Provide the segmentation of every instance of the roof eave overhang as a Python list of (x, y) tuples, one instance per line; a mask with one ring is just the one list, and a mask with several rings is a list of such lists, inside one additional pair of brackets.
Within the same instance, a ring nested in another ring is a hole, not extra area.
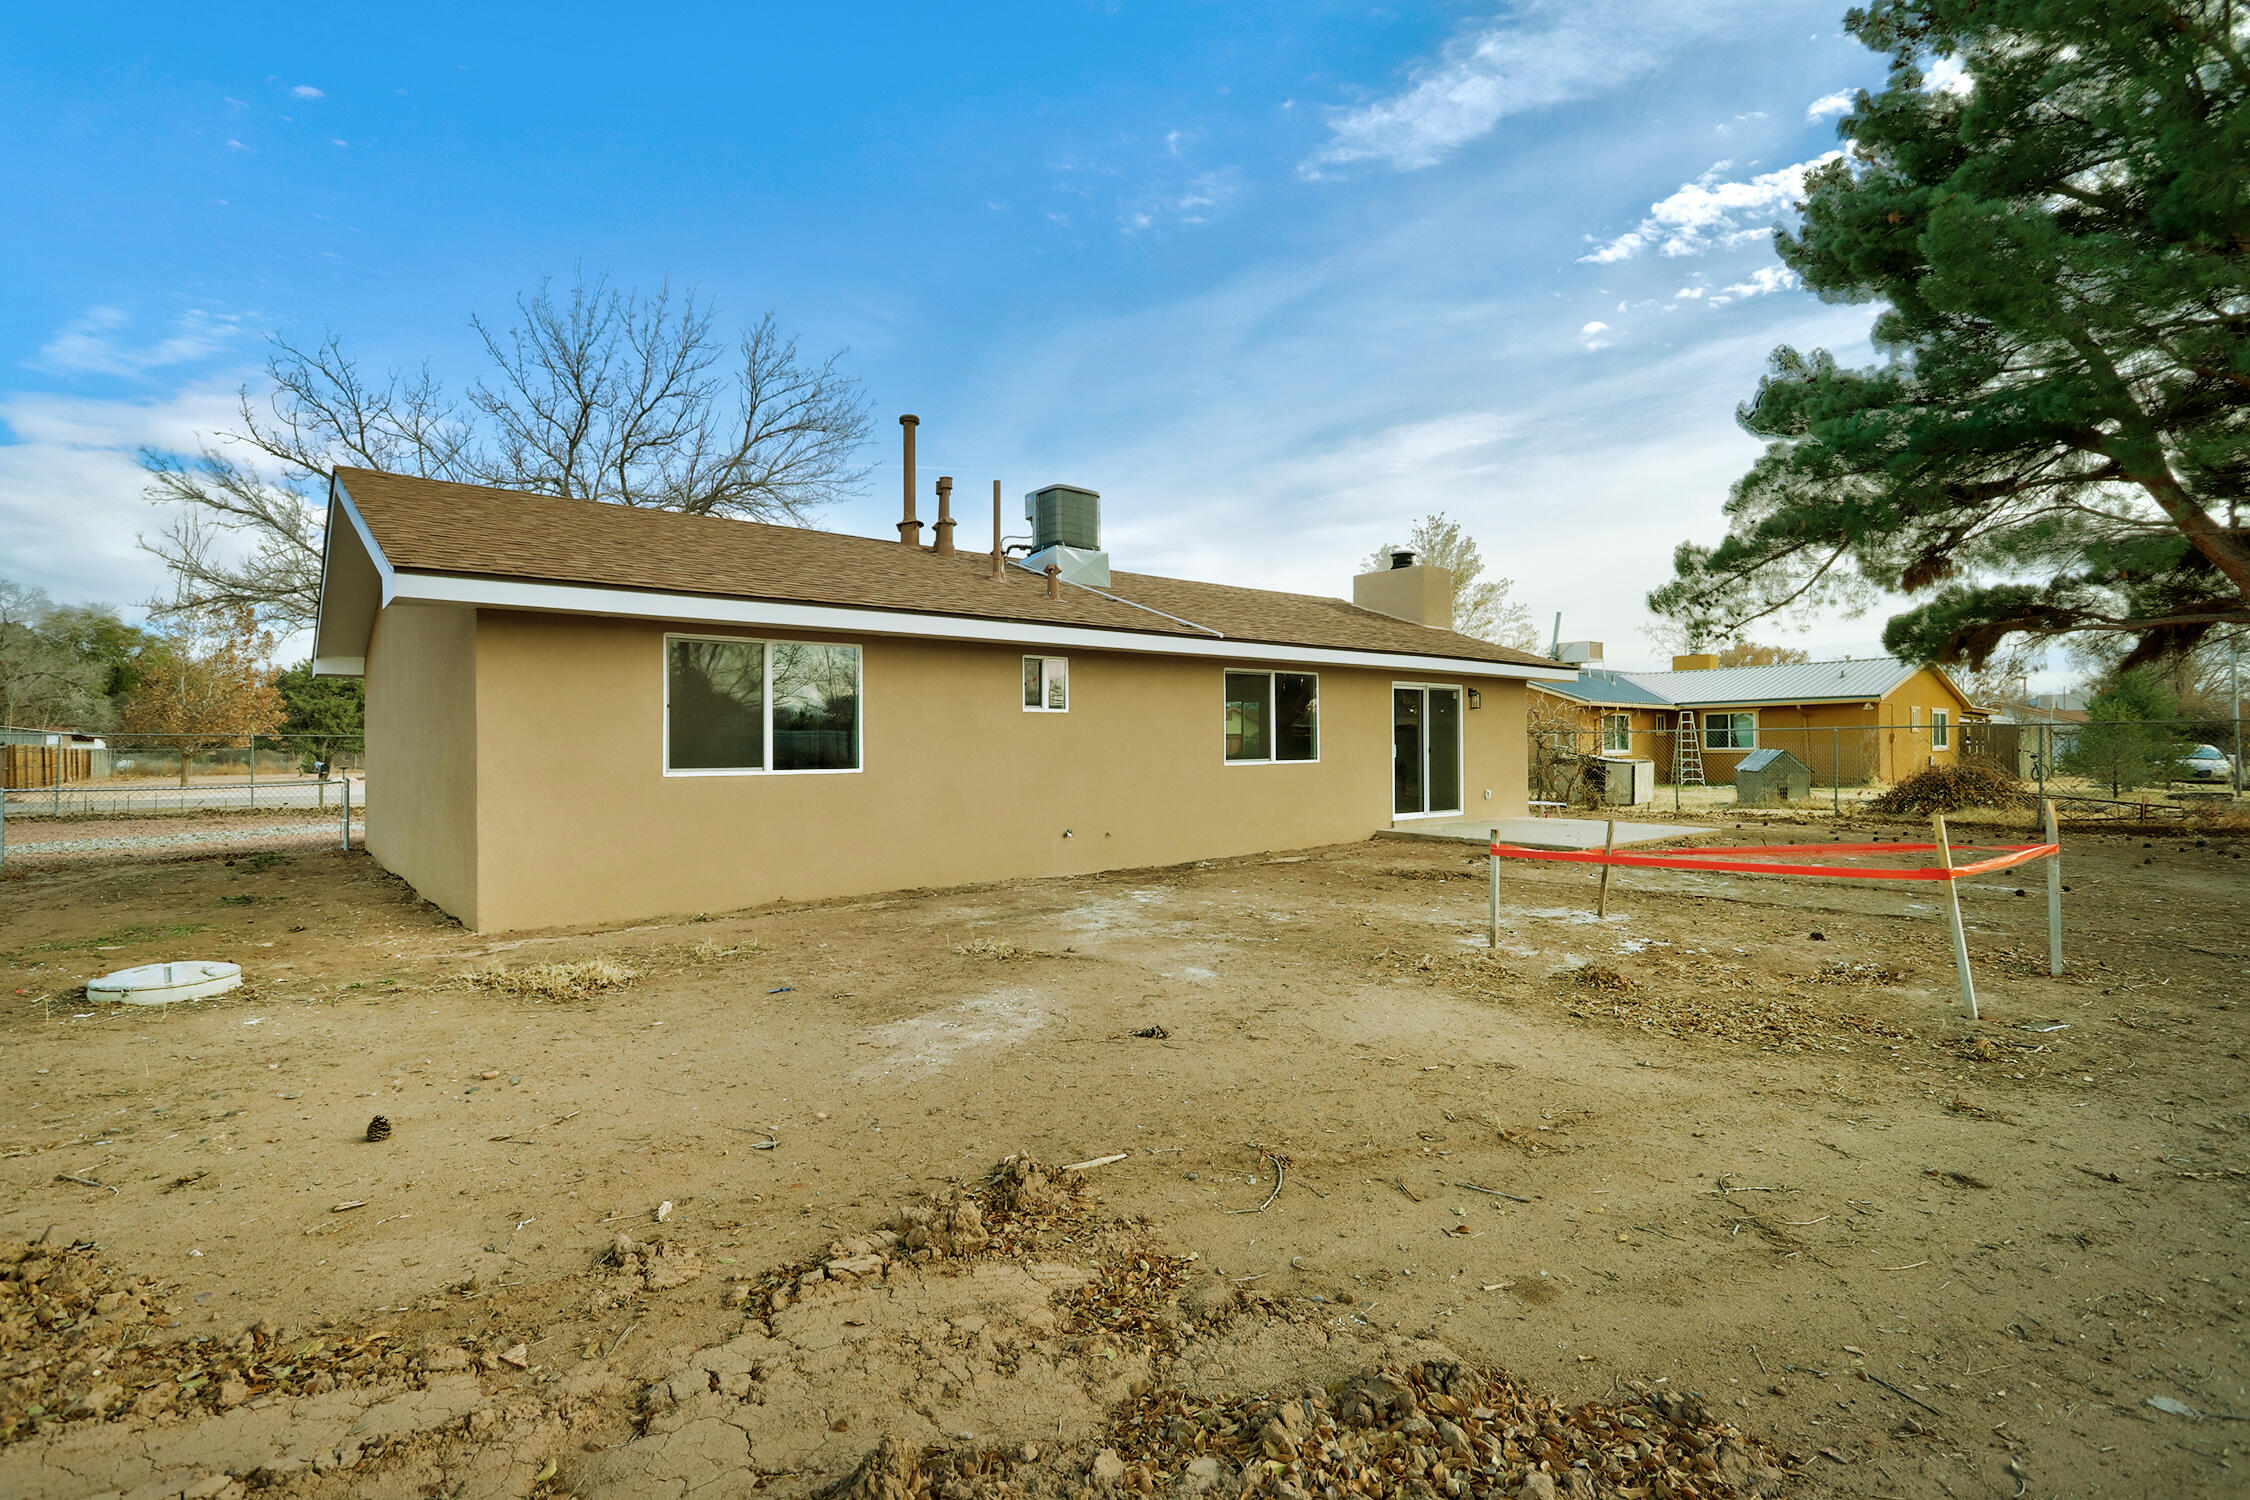
[(1212, 659), (1383, 668), (1529, 681), (1569, 681), (1574, 671), (1435, 654), (1357, 650), (993, 618), (440, 573), (401, 570), (387, 576), (385, 603), (444, 605), (826, 632), (1124, 652)]
[(329, 507), (324, 528), (320, 591), (314, 631), (313, 674), (317, 676), (362, 676), (375, 615), (394, 598), (396, 574), (340, 480), (331, 475)]

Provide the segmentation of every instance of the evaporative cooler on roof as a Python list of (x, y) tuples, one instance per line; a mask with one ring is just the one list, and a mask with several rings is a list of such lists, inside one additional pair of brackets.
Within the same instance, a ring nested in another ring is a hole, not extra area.
[(1036, 490), (1026, 497), (1026, 514), (1033, 527), (1035, 551), (1058, 545), (1090, 551), (1100, 551), (1099, 492), (1072, 486), (1056, 484)]

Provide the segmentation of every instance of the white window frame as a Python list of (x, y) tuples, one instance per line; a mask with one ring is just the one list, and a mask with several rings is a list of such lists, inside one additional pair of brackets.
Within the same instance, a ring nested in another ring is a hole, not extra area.
[(1933, 751), (1950, 751), (1951, 716), (1948, 710), (1932, 709), (1930, 723), (1931, 747)]
[[(1289, 668), (1236, 667), (1224, 667), (1220, 673), (1221, 703), (1220, 753), (1223, 766), (1318, 765), (1324, 754), (1325, 738), (1320, 707), (1321, 697), (1320, 673)], [(1308, 759), (1283, 759), (1278, 757), (1278, 727), (1269, 725), (1268, 754), (1263, 758), (1229, 757), (1226, 751), (1226, 712), (1228, 701), (1226, 678), (1233, 675), (1261, 675), (1269, 679), (1268, 706), (1270, 712), (1278, 704), (1278, 685), (1271, 680), (1280, 675), (1310, 677), (1313, 681), (1315, 755)]]
[[(1632, 746), (1632, 715), (1628, 712), (1606, 712), (1602, 714), (1601, 733), (1602, 754), (1607, 755), (1630, 755)], [(1613, 743), (1612, 730), (1613, 722), (1622, 725), (1621, 743)]]
[[(865, 769), (865, 745), (864, 646), (855, 642), (811, 641), (783, 638), (668, 632), (663, 635), (660, 651), (661, 742), (660, 769), (665, 778), (831, 775), (861, 774)], [(670, 764), (670, 650), (675, 641), (752, 645), (762, 647), (762, 675), (763, 747), (768, 766), (752, 768), (673, 768)], [(843, 768), (773, 768), (774, 646), (782, 644), (847, 647), (855, 653), (853, 750), (855, 765)]]
[[(1715, 714), (1707, 713), (1702, 716), (1703, 750), (1708, 751), (1745, 751), (1757, 749), (1758, 719), (1756, 709)], [(1713, 744), (1711, 737), (1714, 720), (1726, 720), (1731, 744)], [(1749, 730), (1747, 743), (1738, 738), (1739, 721), (1749, 719)]]
[[(1068, 713), (1070, 701), (1070, 669), (1068, 656), (1025, 654), (1022, 661), (1026, 666), (1033, 661), (1041, 662), (1039, 704), (1023, 704), (1023, 711), (1035, 713)], [(1049, 705), (1054, 678), (1051, 670), (1059, 665), (1061, 669), (1060, 676), (1063, 689), (1063, 705), (1058, 708)]]

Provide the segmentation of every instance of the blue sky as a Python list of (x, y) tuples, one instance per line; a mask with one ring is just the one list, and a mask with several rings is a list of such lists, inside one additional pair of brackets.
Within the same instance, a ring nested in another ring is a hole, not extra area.
[[(1461, 518), (1539, 617), (1631, 664), (1655, 659), (1641, 602), (1683, 537), (1716, 538), (1726, 488), (1756, 453), (1731, 420), (1773, 344), (1822, 345), (1864, 359), (1868, 309), (1825, 306), (1787, 282), (1767, 238), (1805, 164), (1834, 149), (1835, 92), (1881, 81), (1882, 61), (1840, 33), (1838, 0), (1645, 0), (1432, 7), (1106, 3), (978, 7), (504, 7), (15, 7), (0, 22), (0, 285), (0, 574), (68, 599), (143, 600), (162, 580), (132, 539), (163, 521), (138, 495), (137, 447), (185, 448), (226, 419), (268, 332), (338, 335), (370, 365), (430, 365), (457, 388), (478, 375), (469, 313), (505, 318), (514, 293), (582, 265), (626, 284), (692, 286), (744, 323), (770, 307), (810, 350), (845, 345), (879, 417), (866, 498), (827, 513), (827, 527), (883, 535), (896, 512), (895, 414), (919, 413), (923, 474), (953, 473), (969, 495), (1066, 479), (1104, 492), (1106, 538), (1119, 567), (1342, 594), (1359, 559), (1433, 508)], [(1873, 651), (1878, 617), (1776, 635), (1824, 651)]]

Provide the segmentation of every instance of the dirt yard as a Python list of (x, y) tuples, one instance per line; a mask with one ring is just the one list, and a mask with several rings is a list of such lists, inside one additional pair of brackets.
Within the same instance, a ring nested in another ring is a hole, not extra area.
[[(1628, 872), (1597, 921), (1587, 872), (1551, 864), (1507, 870), (1500, 951), (1486, 949), (1484, 863), (1470, 847), (1382, 841), (1283, 857), (496, 938), (466, 933), (357, 853), (259, 854), (35, 869), (0, 886), (0, 1495), (295, 1496), (986, 1495), (1909, 1496), (2242, 1495), (2250, 1465), (2250, 1361), (2244, 1316), (2246, 842), (2086, 836), (2068, 849), (2070, 974), (2047, 978), (2038, 866), (1965, 888), (1985, 1020), (1962, 1021), (1934, 888)], [(253, 982), (225, 998), (156, 1012), (86, 1004), (89, 975), (185, 956), (239, 960)]]

